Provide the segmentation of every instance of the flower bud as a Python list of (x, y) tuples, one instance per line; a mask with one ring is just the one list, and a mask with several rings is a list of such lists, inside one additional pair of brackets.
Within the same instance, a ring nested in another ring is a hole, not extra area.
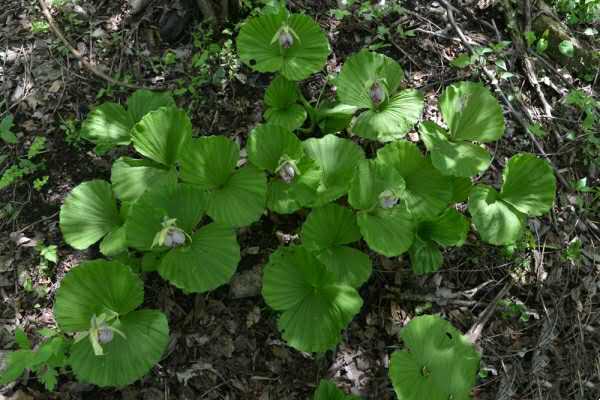
[(389, 209), (392, 208), (398, 203), (399, 199), (390, 191), (386, 190), (379, 196), (380, 206), (385, 209)]
[(114, 336), (114, 333), (112, 329), (105, 325), (102, 325), (98, 330), (98, 342), (101, 344), (105, 344), (109, 343), (113, 340)]
[(281, 179), (287, 183), (291, 183), (295, 177), (296, 173), (296, 171), (293, 165), (289, 162), (285, 162), (281, 167), (279, 170), (279, 174), (281, 178)]
[(185, 243), (186, 239), (185, 235), (180, 229), (176, 228), (170, 228), (168, 231), (164, 241), (164, 245), (168, 247), (176, 247), (181, 245)]
[(285, 29), (284, 30), (283, 28), (279, 34), (278, 40), (281, 47), (286, 49), (291, 47), (294, 43), (294, 39), (291, 33)]
[(374, 82), (370, 89), (370, 96), (373, 103), (376, 106), (380, 105), (385, 100), (386, 96), (385, 90), (383, 86), (378, 82)]

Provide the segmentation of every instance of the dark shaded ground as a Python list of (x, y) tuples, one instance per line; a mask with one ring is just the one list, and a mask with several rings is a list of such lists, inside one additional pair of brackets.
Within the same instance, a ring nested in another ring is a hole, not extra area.
[[(598, 204), (590, 204), (591, 196), (580, 196), (587, 205), (582, 208), (575, 195), (562, 189), (550, 217), (530, 220), (531, 238), (510, 255), (501, 249), (481, 244), (473, 232), (465, 247), (445, 253), (445, 267), (437, 274), (420, 278), (411, 274), (407, 258), (389, 259), (373, 255), (375, 270), (370, 282), (360, 290), (366, 305), (350, 326), (336, 352), (318, 358), (289, 349), (278, 335), (275, 316), (258, 296), (235, 299), (228, 286), (204, 295), (187, 296), (152, 274), (146, 275), (146, 305), (162, 309), (169, 317), (172, 341), (162, 361), (142, 381), (122, 390), (102, 390), (74, 382), (71, 374), (62, 376), (56, 393), (47, 394), (34, 379), (22, 380), (0, 392), (9, 398), (94, 399), (307, 399), (322, 377), (333, 377), (341, 387), (370, 399), (395, 399), (386, 373), (390, 354), (401, 345), (396, 335), (407, 319), (422, 311), (440, 313), (465, 332), (478, 321), (480, 314), (507, 282), (514, 283), (506, 299), (523, 305), (528, 322), (497, 310), (486, 324), (480, 339), (483, 372), (475, 393), (477, 399), (600, 399), (600, 266)], [(8, 104), (21, 134), (19, 144), (2, 148), (12, 156), (2, 166), (24, 153), (36, 134), (46, 136), (49, 150), (41, 156), (47, 168), (33, 177), (49, 175), (48, 184), (40, 191), (33, 190), (31, 177), (1, 192), (0, 291), (0, 349), (13, 349), (13, 329), (19, 325), (31, 335), (40, 327), (52, 326), (52, 296), (65, 272), (82, 260), (97, 257), (97, 251), (77, 252), (63, 243), (58, 227), (58, 210), (68, 190), (87, 179), (108, 177), (113, 154), (98, 157), (86, 143), (69, 140), (60, 126), (70, 119), (79, 123), (93, 104), (110, 99), (124, 99), (127, 93), (95, 79), (73, 59), (66, 56), (51, 32), (32, 33), (32, 24), (44, 19), (32, 2), (9, 0), (0, 9), (0, 83), (5, 102), (0, 118)], [(392, 14), (376, 23), (354, 16), (339, 22), (329, 16), (328, 10), (336, 5), (323, 1), (293, 1), (292, 8), (314, 15), (328, 34), (334, 50), (326, 70), (333, 74), (348, 55), (370, 44), (387, 42), (377, 38), (377, 25), (416, 30), (413, 38), (392, 34), (392, 44), (379, 50), (397, 59), (407, 70), (407, 86), (421, 87), (427, 96), (426, 118), (437, 118), (436, 100), (443, 87), (454, 80), (481, 78), (475, 69), (456, 70), (448, 62), (465, 49), (445, 22), (443, 9), (427, 2), (406, 5), (411, 11), (403, 16)], [(203, 74), (189, 65), (193, 56), (204, 48), (194, 48), (189, 37), (172, 46), (157, 41), (157, 8), (132, 19), (118, 0), (79, 2), (79, 8), (67, 5), (56, 14), (72, 43), (111, 69), (110, 73), (131, 73), (135, 82), (172, 88), (193, 86), (192, 79)], [(225, 50), (212, 58), (204, 73), (209, 81), (180, 97), (177, 102), (189, 111), (197, 134), (223, 134), (244, 141), (249, 129), (261, 120), (263, 91), (271, 78), (250, 72)], [(549, 71), (547, 75), (560, 91), (543, 86), (555, 112), (554, 119), (543, 119), (539, 101), (519, 70), (517, 59), (509, 48), (505, 57), (524, 105), (552, 132), (542, 140), (546, 151), (569, 181), (587, 177), (589, 187), (599, 183), (597, 169), (584, 153), (585, 140), (565, 141), (567, 131), (577, 129), (581, 115), (560, 103), (566, 88)], [(294, 217), (266, 217), (238, 234), (244, 255), (238, 271), (258, 271), (285, 234), (295, 234), (302, 221)], [(500, 12), (474, 9), (472, 17), (458, 19), (468, 37), (480, 45), (508, 38)], [(528, 137), (507, 113), (507, 135), (493, 149), (495, 161), (482, 180), (497, 183), (506, 158), (520, 151), (536, 152)], [(41, 271), (38, 256), (32, 245), (35, 241), (59, 245), (59, 264)], [(576, 237), (582, 242), (583, 252), (575, 261), (564, 258), (565, 248)], [(308, 97), (318, 97), (324, 75), (308, 79), (303, 88)], [(160, 58), (169, 47), (178, 55), (177, 64), (161, 66)], [(214, 39), (226, 50), (227, 34), (215, 34)], [(498, 26), (497, 34), (480, 23), (483, 19)], [(573, 79), (573, 86), (591, 91), (589, 84)], [(109, 93), (101, 100), (95, 100), (100, 89)], [(23, 289), (28, 278), (34, 290)], [(503, 80), (502, 87), (510, 92), (510, 86)], [(22, 397), (10, 397), (19, 389)]]

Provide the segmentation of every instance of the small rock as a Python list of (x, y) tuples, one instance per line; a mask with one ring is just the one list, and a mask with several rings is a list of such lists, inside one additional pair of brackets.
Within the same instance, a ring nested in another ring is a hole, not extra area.
[(259, 295), (262, 287), (261, 270), (260, 266), (256, 266), (250, 270), (244, 271), (235, 275), (230, 282), (230, 295), (235, 299), (239, 299), (253, 297)]

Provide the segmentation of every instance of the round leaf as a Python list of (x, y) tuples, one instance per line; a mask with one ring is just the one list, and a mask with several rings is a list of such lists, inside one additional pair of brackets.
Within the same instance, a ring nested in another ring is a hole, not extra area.
[(354, 288), (336, 282), (333, 274), (307, 250), (302, 247), (281, 248), (272, 254), (264, 271), (263, 288), (262, 292), (267, 304), (274, 309), (282, 312), (278, 322), (283, 337), (289, 345), (301, 351), (312, 352), (323, 352), (334, 347), (342, 339), (340, 334), (362, 307), (362, 299)]
[(267, 182), (265, 174), (251, 165), (247, 165), (237, 171), (232, 175), (224, 186), (211, 192), (207, 213), (214, 221), (230, 226), (236, 227), (247, 226), (259, 220), (265, 210), (267, 191)]
[(428, 240), (424, 240), (417, 236), (409, 251), (412, 269), (415, 274), (426, 274), (435, 272), (443, 265), (443, 256), (437, 245), (433, 242)]
[(151, 112), (147, 114), (137, 123), (132, 131), (132, 137), (134, 146), (137, 152), (161, 164), (168, 166), (173, 166), (184, 149), (188, 146), (191, 139), (192, 131), (191, 121), (184, 111), (173, 107), (162, 107), (157, 110)]
[(421, 136), (427, 148), (431, 153), (432, 164), (443, 174), (461, 177), (471, 177), (482, 173), (487, 170), (491, 162), (491, 156), (485, 149), (478, 145), (467, 142), (452, 142), (447, 138), (443, 129), (433, 122), (427, 121), (420, 125)]
[(127, 247), (126, 230), (124, 226), (119, 227), (114, 229), (105, 236), (101, 242), (99, 247), (102, 254), (110, 257), (118, 255), (126, 251)]
[(142, 160), (125, 157), (121, 157), (113, 163), (111, 171), (111, 177), (112, 187), (117, 197), (122, 201), (129, 202), (133, 202), (139, 198), (148, 189), (154, 187), (172, 186), (176, 184), (177, 180), (177, 175), (175, 169), (168, 169), (159, 164), (155, 163), (150, 160)]
[(438, 217), (432, 220), (424, 221), (419, 223), (417, 230), (418, 235), (423, 239), (427, 240), (431, 240), (442, 246), (462, 246), (466, 239), (469, 229), (469, 222), (463, 215), (453, 208), (449, 208)]
[(431, 161), (423, 156), (415, 144), (405, 141), (399, 141), (385, 146), (377, 152), (377, 161), (385, 167), (391, 167), (396, 169), (404, 179), (406, 183), (406, 190), (404, 198), (409, 209), (416, 218), (433, 218), (445, 209), (452, 199), (453, 191), (451, 179), (443, 175), (432, 165)]
[(101, 260), (83, 262), (75, 268), (69, 271), (63, 279), (57, 292), (54, 307), (54, 316), (61, 330), (68, 332), (76, 332), (89, 330), (92, 315), (98, 316), (110, 310), (123, 316), (138, 307), (143, 301), (143, 284), (140, 278), (136, 275), (126, 266), (121, 263)]
[(348, 190), (357, 163), (364, 158), (364, 153), (361, 147), (347, 139), (339, 138), (333, 135), (327, 135), (319, 139), (312, 138), (304, 141), (304, 148), (307, 155), (315, 161), (322, 171), (322, 180), (317, 190), (317, 194), (319, 198), (314, 206), (322, 205), (337, 199), (345, 194)]
[(470, 392), (475, 383), (476, 375), (479, 367), (480, 357), (468, 339), (449, 323), (438, 316), (428, 315), (415, 318), (399, 333), (408, 350), (395, 351), (391, 358), (389, 374), (395, 391), (399, 400), (449, 400), (471, 400)]
[(181, 159), (181, 180), (198, 185), (206, 189), (213, 189), (218, 188), (226, 183), (234, 171), (238, 161), (240, 152), (239, 147), (234, 141), (222, 136), (210, 136), (192, 140), (188, 147), (183, 153)]
[(502, 108), (499, 102), (483, 84), (472, 82), (460, 82), (447, 87), (440, 98), (439, 105), (442, 115), (449, 128), (450, 136), (453, 140), (471, 140), (485, 143), (500, 139), (504, 133), (505, 125)]
[(176, 225), (190, 235), (206, 211), (207, 201), (207, 194), (202, 190), (191, 185), (180, 184), (169, 188), (160, 187), (146, 192), (133, 204), (125, 222), (126, 235), (129, 246), (142, 251), (151, 250), (156, 234), (163, 229), (162, 223), (166, 219), (176, 219)]
[(161, 93), (144, 89), (136, 90), (128, 99), (127, 104), (128, 111), (135, 123), (139, 122), (145, 115), (162, 107), (175, 107), (176, 105), (174, 100), (170, 93), (166, 92)]
[(284, 160), (292, 160), (299, 161), (303, 156), (304, 152), (301, 141), (292, 133), (284, 127), (271, 124), (260, 125), (253, 129), (247, 143), (248, 158), (253, 165), (261, 169), (274, 173)]
[(269, 123), (282, 126), (290, 131), (299, 128), (304, 122), (308, 114), (302, 105), (297, 104), (298, 98), (297, 85), (293, 82), (288, 80), (279, 74), (271, 83), (267, 89), (265, 96), (265, 104), (269, 107), (265, 112), (265, 118)]
[(160, 275), (174, 285), (189, 292), (206, 292), (229, 282), (235, 271), (240, 260), (240, 251), (235, 232), (230, 228), (216, 223), (212, 223), (201, 228), (194, 234), (190, 245), (170, 250), (162, 260), (158, 268)]
[[(279, 72), (289, 80), (301, 80), (322, 69), (330, 52), (330, 47), (326, 37), (316, 22), (309, 16), (297, 14), (286, 16), (284, 12), (277, 14), (268, 14), (252, 18), (242, 25), (237, 41), (239, 55), (241, 60), (255, 70), (261, 72)], [(289, 26), (294, 43), (288, 48), (283, 48), (279, 43), (277, 36), (284, 25)]]
[(129, 144), (131, 140), (131, 136), (130, 132), (135, 123), (135, 121), (127, 111), (119, 104), (107, 102), (101, 105), (93, 110), (82, 124), (81, 135), (83, 138), (100, 145), (110, 147)]
[(322, 174), (315, 162), (307, 157), (304, 157), (297, 165), (299, 172), (293, 181), (289, 183), (277, 178), (271, 179), (269, 184), (267, 204), (268, 208), (276, 213), (285, 214), (293, 213), (301, 208), (315, 203), (317, 199), (317, 190), (322, 178)]
[(378, 209), (373, 212), (359, 212), (357, 216), (357, 222), (361, 233), (364, 239), (372, 250), (387, 257), (399, 256), (410, 248), (414, 240), (415, 234), (415, 224), (409, 211), (402, 206), (397, 206), (391, 209)]
[(373, 83), (382, 80), (389, 94), (395, 94), (401, 80), (404, 79), (404, 72), (398, 63), (392, 59), (384, 55), (363, 50), (358, 53), (353, 55), (345, 62), (339, 75), (336, 81), (338, 99), (345, 104), (362, 108), (373, 109), (373, 103), (370, 93)]
[(120, 318), (113, 326), (124, 334), (125, 338), (115, 333), (112, 342), (103, 345), (104, 355), (96, 356), (89, 340), (85, 338), (71, 346), (70, 355), (68, 362), (79, 381), (89, 382), (102, 387), (109, 386), (126, 386), (143, 377), (154, 365), (160, 361), (169, 341), (169, 331), (167, 319), (163, 313), (153, 310), (141, 310), (132, 312)]
[(531, 216), (541, 216), (550, 210), (554, 202), (556, 189), (556, 182), (552, 168), (547, 161), (538, 158), (531, 154), (523, 154), (514, 155), (508, 162), (503, 172), (503, 183), (500, 197), (521, 212)]
[(419, 91), (411, 89), (409, 90), (404, 90), (394, 95), (385, 103), (379, 108), (366, 111), (359, 115), (352, 127), (352, 132), (362, 137), (373, 140), (377, 140), (381, 142), (387, 142), (399, 139), (405, 136), (419, 119), (421, 115), (424, 105), (423, 96)]
[(325, 265), (330, 272), (334, 274), (336, 282), (358, 288), (368, 280), (372, 271), (372, 265), (370, 257), (366, 254), (356, 249), (345, 246), (333, 246), (318, 252), (317, 257), (319, 261)]
[(350, 187), (348, 194), (348, 201), (353, 208), (361, 210), (368, 210), (374, 207), (378, 204), (380, 194), (386, 191), (390, 191), (399, 195), (405, 191), (405, 182), (401, 175), (393, 168), (388, 168), (384, 165), (373, 160), (361, 160), (357, 165)]
[(70, 192), (60, 210), (60, 228), (66, 242), (76, 249), (85, 249), (95, 243), (112, 230), (121, 226), (121, 221), (111, 186), (108, 182), (100, 180), (94, 180), (80, 184)]
[(496, 190), (486, 185), (478, 185), (473, 188), (469, 197), (468, 208), (472, 216), (472, 221), (480, 235), (485, 242), (496, 245), (505, 245), (514, 243), (518, 240), (522, 233), (525, 221), (525, 215), (521, 213), (512, 206), (502, 200)]
[(308, 249), (315, 250), (320, 250), (339, 245), (348, 244), (359, 240), (361, 236), (356, 221), (356, 217), (352, 211), (337, 204), (329, 204), (322, 207), (316, 208), (310, 213), (302, 227), (302, 236), (303, 242)]

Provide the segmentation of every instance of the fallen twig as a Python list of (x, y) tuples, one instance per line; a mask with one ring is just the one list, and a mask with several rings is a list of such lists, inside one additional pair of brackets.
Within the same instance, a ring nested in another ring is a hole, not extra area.
[[(528, 135), (529, 135), (530, 139), (539, 152), (549, 163), (553, 168), (560, 183), (566, 190), (570, 190), (570, 186), (544, 150), (542, 145), (532, 133), (528, 129), (531, 121), (529, 121), (524, 117), (522, 113), (516, 110), (508, 98), (502, 90), (497, 80), (490, 71), (489, 72), (484, 66), (482, 69), (485, 74), (517, 121)], [(456, 22), (453, 12), (453, 6), (451, 6), (447, 0), (439, 0), (445, 6), (449, 22), (461, 40), (463, 44), (471, 53), (475, 54), (475, 51)]]
[(132, 89), (139, 89), (158, 90), (156, 88), (140, 86), (126, 82), (114, 79), (102, 71), (85, 59), (83, 55), (75, 48), (70, 43), (66, 38), (60, 28), (56, 23), (49, 10), (45, 0), (39, 0), (39, 4), (51, 30), (71, 53), (75, 57), (80, 61), (82, 65), (94, 75), (104, 80), (113, 85), (125, 87)]

